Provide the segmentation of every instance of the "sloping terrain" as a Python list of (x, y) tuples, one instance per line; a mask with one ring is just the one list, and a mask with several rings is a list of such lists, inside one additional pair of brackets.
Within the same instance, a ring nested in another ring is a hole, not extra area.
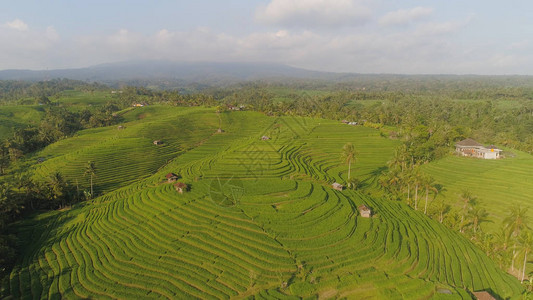
[[(42, 214), (18, 225), (19, 233), (30, 241), (24, 248), (24, 255), (13, 271), (2, 293), (17, 298), (254, 298), (329, 297), (409, 299), (432, 298), (469, 299), (468, 291), (486, 289), (503, 298), (519, 294), (523, 290), (518, 281), (503, 272), (467, 239), (400, 203), (371, 197), (359, 191), (335, 191), (330, 184), (335, 181), (344, 182), (348, 167), (341, 162), (340, 153), (344, 143), (352, 142), (359, 153), (354, 165), (352, 175), (371, 183), (390, 157), (397, 142), (380, 137), (374, 129), (349, 126), (326, 120), (283, 117), (275, 118), (252, 112), (234, 112), (221, 114), (223, 133), (215, 133), (219, 120), (212, 109), (153, 107), (131, 111), (124, 129), (108, 128), (84, 131), (79, 136), (48, 147), (41, 153), (49, 159), (35, 168), (37, 176), (43, 176), (51, 170), (64, 170), (71, 180), (80, 176), (76, 165), (93, 159), (99, 168), (97, 185), (110, 193), (65, 211)], [(191, 189), (180, 195), (164, 177), (169, 172), (179, 173)], [(362, 218), (356, 208), (362, 204), (371, 206), (373, 218)], [(156, 137), (166, 142), (161, 148), (150, 143)], [(438, 289), (450, 291), (451, 295), (438, 293)]]
[(529, 154), (515, 151), (517, 155), (497, 160), (487, 160), (456, 156), (448, 157), (424, 166), (424, 171), (433, 177), (447, 189), (438, 197), (443, 197), (451, 204), (458, 204), (461, 192), (467, 190), (476, 197), (477, 204), (484, 208), (490, 213), (492, 222), (482, 224), (494, 230), (500, 226), (502, 221), (508, 214), (512, 207), (517, 206), (528, 208), (528, 216), (533, 218), (533, 204), (532, 200), (533, 190), (533, 157)]

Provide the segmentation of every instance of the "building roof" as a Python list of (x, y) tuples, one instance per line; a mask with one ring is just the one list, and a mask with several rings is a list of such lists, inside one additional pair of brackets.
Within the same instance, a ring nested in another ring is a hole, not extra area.
[(361, 205), (357, 208), (361, 211), (370, 211), (370, 208), (363, 204), (364, 205)]
[(465, 139), (456, 143), (456, 146), (471, 147), (482, 147), (484, 146), (480, 144), (474, 140), (470, 138), (466, 138), (468, 139)]
[(498, 147), (492, 144), (485, 147), (485, 148), (489, 149), (500, 150)]
[(177, 188), (186, 188), (187, 186), (188, 185), (182, 182), (178, 182), (173, 185)]
[(168, 179), (174, 177), (178, 177), (178, 175), (173, 173), (169, 173), (164, 176)]

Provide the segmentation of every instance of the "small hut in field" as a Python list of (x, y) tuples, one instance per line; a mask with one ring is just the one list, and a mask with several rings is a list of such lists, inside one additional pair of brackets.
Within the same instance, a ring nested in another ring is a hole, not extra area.
[(261, 137), (261, 140), (266, 141), (266, 140), (270, 140), (270, 137), (269, 137), (265, 135)]
[(222, 133), (225, 131), (223, 129), (219, 128), (217, 129), (217, 133)]
[(160, 140), (154, 140), (153, 143), (155, 145), (161, 145), (164, 143)]
[(332, 188), (336, 190), (341, 191), (344, 189), (344, 186), (339, 183), (336, 182), (332, 184)]
[(367, 206), (363, 204), (364, 205), (360, 205), (358, 208), (359, 211), (361, 216), (366, 218), (370, 218), (372, 213), (371, 209)]
[(123, 130), (125, 127), (121, 125), (120, 125), (116, 128), (119, 130)]
[(174, 182), (178, 180), (179, 179), (179, 175), (172, 173), (167, 173), (169, 174), (165, 174), (167, 175), (165, 176), (168, 182)]
[(185, 190), (186, 192), (188, 188), (188, 185), (185, 183), (181, 182), (178, 182), (174, 184), (174, 186), (177, 192), (182, 194)]

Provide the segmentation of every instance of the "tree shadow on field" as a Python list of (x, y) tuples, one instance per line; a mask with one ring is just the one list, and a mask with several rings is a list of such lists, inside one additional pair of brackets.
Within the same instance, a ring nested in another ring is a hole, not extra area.
[[(64, 238), (72, 232), (74, 226), (69, 227), (68, 229), (63, 226), (76, 217), (71, 211), (56, 211), (52, 213), (45, 211), (39, 211), (30, 215), (25, 219), (12, 225), (13, 233), (18, 237), (18, 244), (17, 251), (19, 254), (19, 262), (23, 261), (28, 256), (32, 257), (35, 252), (44, 247), (50, 247), (56, 242)], [(83, 206), (81, 205), (76, 205), (77, 210)], [(47, 213), (49, 214), (44, 217), (42, 215)]]
[(377, 183), (378, 178), (383, 174), (389, 170), (390, 169), (386, 166), (381, 166), (383, 167), (379, 167), (373, 170), (366, 174), (368, 175), (367, 179), (363, 180), (362, 182), (365, 186), (366, 187), (371, 185), (375, 183)]

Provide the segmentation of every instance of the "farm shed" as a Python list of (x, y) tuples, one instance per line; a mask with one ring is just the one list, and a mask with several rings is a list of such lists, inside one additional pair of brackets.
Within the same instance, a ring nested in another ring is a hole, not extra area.
[(496, 146), (492, 145), (485, 147), (481, 144), (470, 138), (466, 139), (456, 143), (456, 152), (463, 156), (467, 156), (486, 159), (496, 159), (500, 158), (500, 153), (503, 151), (499, 149)]
[(266, 136), (262, 136), (261, 140), (266, 141), (266, 140), (270, 140), (270, 137)]
[(165, 174), (167, 175), (165, 176), (168, 181), (169, 182), (173, 182), (179, 179), (179, 175), (172, 173), (167, 173), (169, 174)]
[(120, 125), (116, 128), (119, 130), (123, 130), (125, 127), (121, 125)]
[(372, 213), (371, 209), (367, 206), (363, 204), (364, 205), (360, 205), (358, 208), (359, 211), (361, 216), (366, 218), (370, 218)]
[(187, 191), (188, 185), (185, 183), (182, 182), (178, 182), (174, 184), (174, 186), (177, 192), (180, 193), (184, 193), (182, 192)]
[(336, 190), (341, 191), (344, 189), (344, 186), (336, 182), (332, 184), (332, 188)]
[(223, 129), (219, 128), (217, 129), (217, 133), (222, 133), (225, 131)]
[(155, 145), (161, 145), (164, 143), (160, 140), (154, 140), (153, 143)]

